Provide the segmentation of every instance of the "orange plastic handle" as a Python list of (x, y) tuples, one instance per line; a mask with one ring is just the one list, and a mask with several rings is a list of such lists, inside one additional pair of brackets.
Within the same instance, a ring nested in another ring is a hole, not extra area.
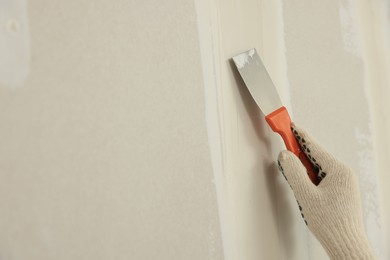
[(301, 161), (307, 170), (308, 175), (312, 182), (317, 185), (318, 181), (316, 171), (314, 167), (309, 160), (306, 155), (300, 148), (291, 129), (291, 119), (286, 108), (283, 106), (270, 114), (266, 116), (266, 120), (269, 125), (273, 131), (279, 133), (284, 141), (286, 148), (297, 156)]

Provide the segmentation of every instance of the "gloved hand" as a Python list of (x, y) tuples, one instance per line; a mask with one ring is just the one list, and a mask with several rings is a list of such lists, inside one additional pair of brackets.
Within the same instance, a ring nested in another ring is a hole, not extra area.
[(280, 152), (278, 160), (279, 168), (290, 185), (298, 202), (301, 213), (308, 227), (320, 242), (332, 260), (346, 259), (350, 260), (355, 259), (375, 259), (373, 251), (366, 236), (362, 219), (361, 202), (358, 181), (351, 169), (338, 160), (331, 154), (326, 151), (312, 138), (302, 129), (293, 124), (292, 129), (299, 144), (308, 157), (318, 170), (320, 182), (317, 186), (312, 183), (307, 175), (306, 169), (295, 155), (288, 151), (284, 151)]

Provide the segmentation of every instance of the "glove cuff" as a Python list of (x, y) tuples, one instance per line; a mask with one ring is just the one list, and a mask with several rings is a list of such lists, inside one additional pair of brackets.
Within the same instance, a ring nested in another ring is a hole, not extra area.
[(321, 236), (317, 237), (325, 249), (327, 253), (332, 260), (339, 260), (343, 259), (354, 260), (368, 259), (366, 260), (376, 259), (372, 248), (365, 234), (362, 224), (353, 221), (346, 223), (339, 223), (339, 225), (335, 226), (325, 229), (320, 232), (312, 232), (315, 234), (321, 234)]

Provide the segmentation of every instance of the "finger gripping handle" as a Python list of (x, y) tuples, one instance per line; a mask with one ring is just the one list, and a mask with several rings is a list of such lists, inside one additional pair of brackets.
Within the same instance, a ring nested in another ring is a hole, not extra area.
[(270, 114), (266, 116), (266, 120), (269, 125), (274, 132), (280, 134), (285, 144), (287, 149), (296, 155), (301, 161), (305, 167), (310, 178), (313, 183), (317, 185), (318, 183), (317, 175), (315, 171), (314, 167), (303, 151), (301, 151), (300, 147), (291, 129), (291, 119), (286, 108), (283, 106)]

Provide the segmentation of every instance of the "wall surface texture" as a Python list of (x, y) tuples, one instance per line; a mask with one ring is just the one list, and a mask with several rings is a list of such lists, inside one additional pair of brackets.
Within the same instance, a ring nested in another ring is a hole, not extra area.
[(384, 201), (390, 196), (388, 159), (390, 155), (389, 50), (388, 5), (380, 0), (371, 2), (339, 0), (324, 1), (220, 0), (117, 1), (85, 0), (49, 1), (3, 0), (0, 5), (0, 213), (0, 259), (22, 260), (27, 259), (224, 259), (235, 260), (280, 259), (291, 260), (328, 259), (324, 251), (307, 229), (302, 219), (293, 194), (274, 164), (279, 151), (285, 149), (280, 137), (271, 131), (230, 60), (232, 56), (252, 48), (257, 49), (295, 122), (309, 131), (330, 151), (352, 168), (360, 179), (365, 227), (379, 259), (389, 260), (384, 235), (390, 234), (390, 204)]
[[(2, 31), (10, 43), (24, 38), (17, 36), (29, 29), (31, 56), (29, 56), (30, 72), (22, 82), (2, 77), (0, 88), (0, 259), (96, 259), (223, 259), (215, 190), (206, 129), (204, 94), (194, 1), (164, 1), (164, 6), (152, 1), (29, 1), (28, 10), (18, 9), (21, 5), (8, 9), (0, 4), (3, 17), (1, 27), (10, 20), (19, 21), (20, 31)], [(15, 48), (9, 48), (9, 63), (20, 62)], [(28, 23), (19, 16), (28, 13)]]

